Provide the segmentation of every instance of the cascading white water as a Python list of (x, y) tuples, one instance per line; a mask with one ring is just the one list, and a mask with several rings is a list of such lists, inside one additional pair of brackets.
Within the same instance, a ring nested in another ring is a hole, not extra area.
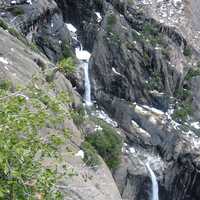
[(87, 62), (83, 62), (83, 65), (85, 77), (85, 102), (87, 106), (91, 106), (92, 105), (91, 96), (91, 86), (89, 76), (89, 66)]
[(87, 51), (82, 50), (82, 46), (81, 48), (76, 48), (76, 55), (78, 59), (79, 59), (84, 70), (85, 84), (84, 83), (85, 89), (85, 102), (86, 106), (90, 106), (92, 105), (91, 96), (91, 86), (89, 76), (89, 62), (88, 64), (91, 54)]
[(85, 89), (85, 102), (86, 106), (90, 106), (92, 105), (91, 94), (91, 87), (89, 75), (89, 61), (91, 54), (87, 51), (83, 50), (82, 45), (80, 42), (81, 41), (78, 41), (76, 33), (77, 29), (71, 24), (66, 24), (66, 25), (68, 29), (72, 34), (72, 38), (77, 41), (80, 45), (80, 46), (76, 48), (76, 56), (80, 61), (80, 66), (84, 69), (85, 85), (84, 83)]
[(152, 187), (152, 196), (151, 200), (159, 200), (158, 193), (158, 185), (157, 181), (156, 176), (150, 166), (149, 163), (146, 163), (146, 166), (149, 172), (151, 177)]

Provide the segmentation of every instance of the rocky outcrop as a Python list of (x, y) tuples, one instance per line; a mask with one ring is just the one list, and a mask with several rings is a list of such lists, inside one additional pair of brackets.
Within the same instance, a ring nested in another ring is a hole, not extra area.
[[(50, 167), (57, 170), (58, 175), (61, 177), (56, 184), (66, 200), (87, 200), (91, 199), (103, 200), (107, 199), (118, 200), (122, 200), (111, 174), (109, 170), (102, 160), (99, 168), (95, 170), (85, 164), (79, 155), (81, 142), (83, 141), (83, 136), (81, 132), (70, 117), (65, 119), (63, 124), (56, 126), (49, 124), (47, 126), (38, 132), (45, 141), (51, 133), (61, 136), (66, 129), (71, 133), (70, 140), (68, 140), (62, 144), (57, 153), (58, 159), (55, 159), (51, 157), (47, 157), (43, 160), (43, 164), (47, 167)], [(12, 95), (4, 98), (12, 98), (12, 96), (16, 95), (20, 92), (15, 93), (16, 88), (21, 87), (20, 95), (26, 95), (26, 88), (32, 85), (39, 91), (41, 91), (53, 98), (61, 92), (69, 94), (73, 101), (63, 105), (66, 111), (68, 111), (75, 105), (80, 106), (81, 102), (80, 96), (73, 88), (69, 80), (67, 80), (63, 74), (57, 71), (53, 72), (55, 73), (51, 80), (47, 79), (47, 75), (55, 69), (56, 67), (45, 55), (36, 53), (16, 38), (12, 36), (6, 31), (0, 28), (0, 80), (7, 80), (11, 81), (13, 88)], [(65, 175), (69, 173), (70, 175)]]
[(19, 1), (16, 5), (11, 5), (9, 0), (4, 2), (4, 6), (6, 6), (1, 9), (1, 13), (3, 13), (3, 17), (6, 21), (8, 23), (19, 31), (26, 35), (28, 40), (36, 44), (40, 49), (51, 61), (56, 62), (68, 51), (67, 53), (70, 54), (72, 43), (72, 39), (67, 28), (64, 23), (62, 14), (57, 5), (54, 1), (32, 1), (31, 4), (23, 1)]

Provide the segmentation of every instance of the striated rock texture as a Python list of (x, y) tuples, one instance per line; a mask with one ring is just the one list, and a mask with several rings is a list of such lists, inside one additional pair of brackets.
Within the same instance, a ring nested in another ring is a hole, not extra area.
[[(33, 41), (50, 60), (55, 63), (67, 52), (67, 56), (74, 56), (74, 49), (77, 44), (64, 23), (71, 23), (77, 28), (78, 38), (86, 49), (92, 54), (89, 65), (92, 88), (92, 98), (100, 108), (104, 109), (118, 124), (118, 129), (124, 140), (121, 162), (118, 168), (112, 172), (120, 193), (120, 197), (109, 171), (104, 165), (96, 172), (84, 167), (83, 174), (80, 168), (82, 161), (73, 158), (68, 159), (81, 175), (62, 182), (63, 193), (70, 194), (66, 199), (102, 199), (146, 200), (150, 199), (151, 181), (144, 163), (149, 162), (157, 177), (159, 184), (159, 194), (160, 200), (200, 200), (200, 141), (199, 137), (200, 133), (199, 78), (200, 78), (198, 22), (199, 1), (164, 1), (114, 0), (80, 0), (32, 1), (32, 5), (21, 3), (17, 6), (24, 9), (24, 14), (16, 17), (6, 6), (11, 7), (7, 0), (1, 10), (2, 18), (11, 26), (15, 27)], [(1, 62), (2, 74), (15, 82), (17, 80), (23, 84), (29, 80), (34, 71), (38, 71), (38, 66), (32, 61), (30, 65), (26, 63), (20, 63), (10, 67), (8, 72)], [(78, 72), (70, 80), (82, 96), (84, 92), (84, 77), (77, 67)], [(64, 90), (72, 92), (74, 97), (77, 95), (70, 82), (61, 74), (57, 72), (56, 77), (63, 77), (57, 79), (59, 86), (64, 81)], [(1, 43), (7, 41), (7, 33), (1, 31), (2, 36)], [(74, 137), (76, 141), (82, 138), (78, 129)], [(9, 72), (13, 70), (21, 71), (16, 76)], [(16, 55), (16, 62), (19, 57), (27, 57), (27, 54)], [(93, 176), (91, 180), (84, 181), (85, 173), (87, 177)], [(3, 55), (10, 50), (1, 49)], [(86, 121), (84, 131), (88, 125)], [(69, 185), (69, 190), (64, 189)], [(47, 57), (41, 58), (47, 61)], [(76, 101), (80, 103), (79, 97)]]

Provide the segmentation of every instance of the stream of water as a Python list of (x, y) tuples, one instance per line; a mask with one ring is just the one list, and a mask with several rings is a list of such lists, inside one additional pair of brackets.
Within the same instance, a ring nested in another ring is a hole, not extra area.
[(78, 41), (76, 33), (77, 29), (71, 24), (66, 24), (66, 25), (72, 34), (73, 39), (75, 39), (80, 46), (77, 46), (75, 50), (76, 56), (79, 60), (80, 62), (80, 66), (83, 68), (84, 72), (84, 77), (85, 81), (84, 85), (85, 89), (85, 98), (84, 98), (86, 106), (92, 106), (91, 93), (91, 87), (89, 75), (89, 61), (91, 54), (87, 51), (83, 50), (82, 44)]
[(149, 172), (151, 177), (152, 187), (152, 195), (151, 200), (159, 200), (158, 193), (158, 183), (156, 177), (156, 176), (150, 166), (149, 163), (146, 163), (146, 166)]

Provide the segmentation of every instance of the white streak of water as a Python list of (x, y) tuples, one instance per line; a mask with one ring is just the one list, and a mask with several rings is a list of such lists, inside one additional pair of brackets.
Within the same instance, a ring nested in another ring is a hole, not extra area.
[(76, 57), (81, 61), (81, 65), (84, 70), (85, 84), (84, 82), (85, 90), (85, 100), (86, 106), (92, 106), (91, 93), (91, 87), (89, 75), (89, 64), (88, 64), (91, 54), (87, 51), (83, 50), (82, 47), (80, 48), (76, 48)]
[(85, 102), (86, 106), (92, 106), (91, 95), (91, 87), (89, 75), (89, 60), (91, 56), (91, 54), (87, 51), (83, 50), (82, 44), (78, 41), (76, 33), (77, 31), (76, 27), (75, 27), (71, 24), (66, 23), (66, 25), (71, 34), (71, 36), (79, 43), (79, 47), (78, 45), (75, 50), (76, 56), (79, 60), (80, 62), (80, 66), (84, 69), (85, 85), (84, 83), (85, 89)]
[(85, 77), (85, 102), (87, 106), (91, 106), (92, 105), (91, 96), (91, 86), (89, 76), (89, 70), (88, 63), (87, 62), (83, 62), (83, 65)]
[(146, 163), (146, 166), (149, 172), (151, 177), (152, 187), (152, 195), (151, 200), (159, 200), (158, 193), (158, 185), (157, 181), (156, 176), (150, 166), (149, 163)]

